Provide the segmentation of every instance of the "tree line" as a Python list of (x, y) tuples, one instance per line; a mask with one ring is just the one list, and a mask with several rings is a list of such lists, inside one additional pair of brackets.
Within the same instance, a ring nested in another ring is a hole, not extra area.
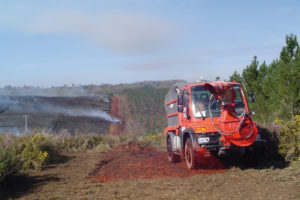
[(286, 45), (281, 48), (280, 57), (274, 60), (269, 65), (265, 61), (260, 64), (256, 55), (249, 65), (239, 74), (236, 70), (230, 77), (230, 81), (235, 81), (241, 83), (247, 92), (254, 92), (255, 96), (255, 103), (250, 103), (250, 107), (256, 114), (255, 116), (256, 120), (263, 122), (269, 122), (273, 121), (277, 118), (294, 121), (296, 115), (300, 115), (300, 50), (296, 35), (292, 34), (286, 35)]

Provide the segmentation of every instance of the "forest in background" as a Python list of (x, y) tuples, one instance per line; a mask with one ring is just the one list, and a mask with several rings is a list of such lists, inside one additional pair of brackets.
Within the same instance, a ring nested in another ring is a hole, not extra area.
[(259, 63), (257, 56), (255, 56), (249, 65), (239, 74), (236, 70), (230, 77), (230, 81), (235, 81), (241, 83), (247, 92), (254, 92), (255, 96), (255, 102), (250, 104), (251, 111), (255, 111), (255, 119), (261, 122), (272, 122), (276, 119), (286, 120), (285, 121), (294, 120), (296, 115), (300, 115), (300, 50), (296, 35), (292, 34), (286, 36), (286, 45), (282, 48), (279, 58), (274, 60), (269, 64), (265, 62)]
[(163, 133), (164, 128), (167, 126), (167, 121), (165, 115), (166, 115), (164, 105), (164, 99), (169, 89), (170, 88), (138, 88), (134, 89), (128, 89), (124, 90), (122, 94), (125, 95), (131, 112), (131, 116), (127, 116), (132, 118), (131, 131), (135, 133), (132, 134), (138, 133), (138, 135)]

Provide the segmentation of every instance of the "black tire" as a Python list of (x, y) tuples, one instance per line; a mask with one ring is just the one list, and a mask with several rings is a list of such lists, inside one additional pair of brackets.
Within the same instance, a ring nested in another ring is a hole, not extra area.
[(176, 154), (172, 151), (172, 145), (171, 138), (169, 135), (167, 138), (167, 146), (168, 158), (169, 162), (174, 163), (176, 163), (180, 161), (180, 155)]
[(191, 139), (192, 138), (188, 137), (185, 144), (185, 157), (187, 168), (190, 170), (196, 169), (197, 166), (196, 153), (193, 148)]

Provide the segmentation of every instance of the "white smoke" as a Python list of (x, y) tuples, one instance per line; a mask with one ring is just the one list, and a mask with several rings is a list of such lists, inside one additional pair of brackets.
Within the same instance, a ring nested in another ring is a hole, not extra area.
[[(120, 119), (114, 118), (107, 113), (101, 110), (97, 110), (83, 109), (75, 109), (77, 110), (71, 109), (67, 109), (69, 110), (65, 110), (65, 112), (63, 114), (71, 116), (81, 116), (90, 117), (101, 118), (114, 123), (119, 123), (122, 121), (118, 120)], [(61, 108), (57, 107), (56, 110), (58, 111), (62, 110)], [(60, 112), (56, 113), (58, 114), (62, 113)]]
[(122, 122), (118, 119), (111, 116), (106, 112), (98, 109), (73, 108), (69, 106), (60, 106), (47, 103), (43, 103), (38, 100), (37, 98), (33, 97), (31, 97), (32, 103), (30, 104), (22, 102), (20, 102), (17, 100), (7, 96), (0, 96), (0, 110), (7, 108), (9, 108), (9, 112), (19, 113), (22, 114), (39, 113), (43, 113), (51, 115), (60, 115), (60, 114), (64, 115), (69, 116), (88, 117), (99, 118), (115, 123), (119, 123)]

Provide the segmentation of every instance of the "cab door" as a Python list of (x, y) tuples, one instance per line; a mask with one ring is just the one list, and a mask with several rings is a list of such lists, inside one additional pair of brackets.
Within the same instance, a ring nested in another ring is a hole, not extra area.
[(185, 123), (189, 122), (191, 117), (190, 114), (190, 110), (189, 101), (190, 103), (188, 89), (185, 89), (183, 92), (183, 116), (182, 120), (184, 124)]

